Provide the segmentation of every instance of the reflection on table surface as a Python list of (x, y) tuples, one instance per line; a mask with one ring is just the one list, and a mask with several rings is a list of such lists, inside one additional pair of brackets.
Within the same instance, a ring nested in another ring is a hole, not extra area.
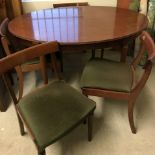
[(120, 9), (112, 7), (67, 7), (69, 8), (46, 9), (32, 12), (32, 13), (17, 17), (9, 23), (9, 28), (10, 32), (14, 34), (15, 36), (29, 40), (42, 41), (51, 41), (56, 40), (63, 44), (68, 43), (72, 44), (81, 43), (99, 42), (107, 40), (117, 39), (131, 35), (136, 33), (140, 31), (146, 27), (147, 21), (146, 17), (144, 15), (131, 11), (123, 9)]
[(78, 41), (78, 21), (79, 15), (78, 11), (80, 11), (76, 8), (64, 8), (60, 9), (53, 9), (42, 10), (34, 12), (31, 13), (33, 29), (35, 37), (36, 38), (37, 38), (40, 40), (49, 40), (47, 41), (54, 40), (58, 40), (62, 42), (68, 41), (69, 42), (73, 41)]

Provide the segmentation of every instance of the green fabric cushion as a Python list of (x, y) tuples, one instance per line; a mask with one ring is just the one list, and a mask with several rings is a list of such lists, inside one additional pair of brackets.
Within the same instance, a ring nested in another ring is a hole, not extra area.
[(83, 95), (73, 88), (66, 84), (62, 81), (57, 81), (37, 90), (26, 96), (22, 98), (18, 105), (18, 108), (21, 113), (26, 121), (28, 125), (35, 137), (36, 142), (39, 146), (42, 149), (51, 144), (66, 134), (85, 118), (91, 111), (95, 109), (95, 103), (87, 98), (87, 97)]
[(138, 12), (140, 8), (140, 0), (129, 0), (131, 1), (129, 5), (129, 9), (134, 11)]
[(132, 80), (132, 72), (129, 65), (124, 63), (118, 62), (113, 61), (104, 59), (92, 59), (94, 60), (90, 60), (85, 67), (81, 78), (81, 82), (80, 82), (82, 89), (83, 87), (94, 88), (104, 89), (118, 91), (128, 92), (131, 90)]

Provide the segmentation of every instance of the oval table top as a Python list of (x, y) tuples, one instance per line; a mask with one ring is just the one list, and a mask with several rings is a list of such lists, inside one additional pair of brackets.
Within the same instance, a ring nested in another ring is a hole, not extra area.
[(73, 7), (50, 9), (46, 9), (32, 12), (15, 18), (9, 22), (9, 31), (14, 35), (19, 38), (31, 41), (38, 41), (40, 42), (57, 40), (60, 44), (64, 45), (85, 44), (105, 42), (113, 40), (117, 40), (134, 35), (140, 32), (146, 28), (147, 24), (147, 17), (139, 13), (132, 11), (113, 7), (95, 6), (83, 7)]

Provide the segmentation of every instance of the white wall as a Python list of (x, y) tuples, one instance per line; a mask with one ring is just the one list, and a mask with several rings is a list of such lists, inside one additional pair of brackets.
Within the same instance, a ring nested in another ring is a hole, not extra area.
[(51, 8), (53, 5), (53, 3), (64, 3), (69, 2), (67, 3), (72, 2), (88, 2), (90, 5), (95, 6), (116, 6), (116, 4), (117, 0), (49, 0), (51, 1), (41, 2), (23, 2), (23, 8), (25, 13), (30, 12), (34, 10), (36, 10), (46, 8)]

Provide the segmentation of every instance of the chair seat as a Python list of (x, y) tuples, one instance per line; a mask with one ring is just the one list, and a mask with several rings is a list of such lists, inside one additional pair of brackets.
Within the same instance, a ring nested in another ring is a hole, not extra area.
[(81, 78), (80, 84), (83, 89), (85, 87), (90, 88), (94, 88), (111, 90), (125, 92), (130, 92), (130, 91), (132, 87), (132, 71), (129, 65), (124, 63), (118, 62), (113, 61), (104, 59), (92, 59), (94, 60), (90, 60), (85, 67)]
[(40, 148), (44, 148), (49, 145), (51, 144), (63, 136), (67, 133), (77, 125), (91, 112), (95, 109), (95, 103), (80, 93), (76, 90), (66, 84), (62, 81), (57, 81), (53, 83), (52, 83), (47, 86), (40, 88), (28, 95), (22, 98), (17, 106), (21, 114), (24, 118), (27, 124), (35, 138), (36, 141)]

